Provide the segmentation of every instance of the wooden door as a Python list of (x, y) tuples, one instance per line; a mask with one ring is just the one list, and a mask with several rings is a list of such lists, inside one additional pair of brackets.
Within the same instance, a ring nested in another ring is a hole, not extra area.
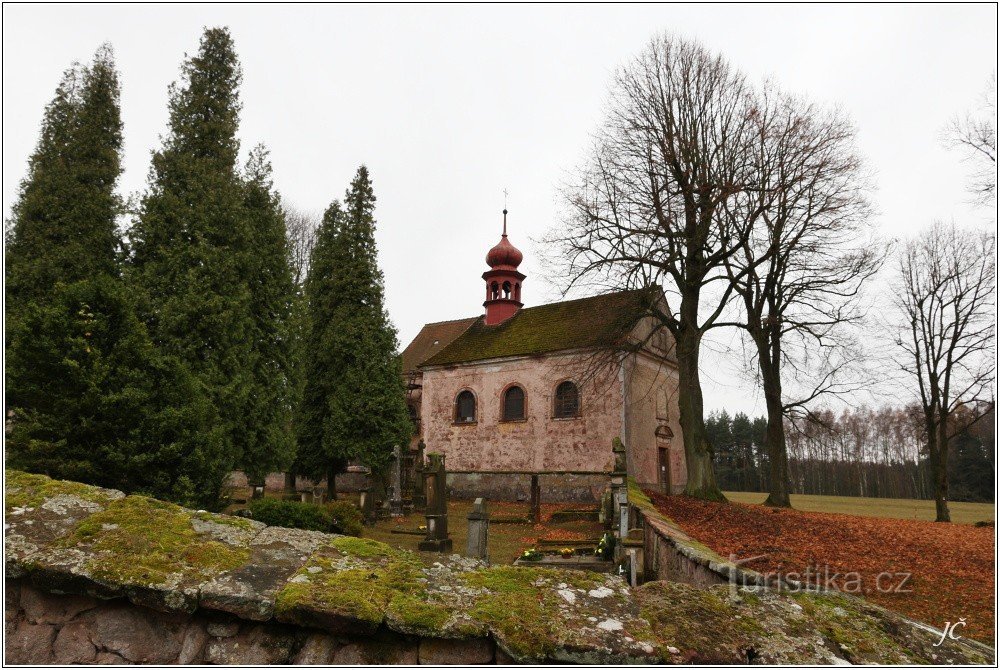
[(670, 483), (669, 449), (661, 446), (658, 450), (658, 461), (659, 483), (664, 493), (671, 494)]

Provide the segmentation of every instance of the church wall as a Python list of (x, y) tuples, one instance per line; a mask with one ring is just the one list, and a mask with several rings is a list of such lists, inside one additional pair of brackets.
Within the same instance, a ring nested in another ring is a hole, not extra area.
[[(423, 370), (421, 425), (427, 451), (444, 453), (448, 471), (580, 471), (597, 472), (609, 470), (613, 463), (611, 440), (622, 433), (621, 385), (616, 371), (589, 381), (585, 378), (585, 364), (579, 355), (562, 354)], [(567, 379), (578, 382), (581, 396), (581, 416), (569, 419), (553, 419), (553, 397), (557, 385)], [(521, 384), (526, 396), (526, 420), (517, 422), (501, 422), (501, 395), (513, 383)], [(477, 421), (473, 424), (455, 424), (453, 402), (462, 389), (470, 389), (477, 398)]]
[[(626, 362), (624, 372), (626, 393), (625, 398), (625, 443), (628, 450), (629, 474), (643, 484), (655, 486), (659, 484), (659, 456), (658, 451), (661, 446), (668, 447), (670, 483), (671, 492), (680, 492), (686, 483), (686, 469), (677, 401), (678, 380), (676, 368), (671, 365), (666, 365), (645, 356), (637, 356)], [(673, 434), (671, 438), (657, 437), (657, 428), (668, 427)]]

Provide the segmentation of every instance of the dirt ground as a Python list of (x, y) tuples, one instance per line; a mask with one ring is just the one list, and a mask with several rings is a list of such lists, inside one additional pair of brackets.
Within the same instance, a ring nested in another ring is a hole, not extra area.
[(812, 583), (823, 583), (861, 595), (878, 604), (938, 628), (964, 619), (965, 627), (956, 629), (957, 634), (992, 643), (995, 622), (994, 591), (995, 577), (994, 528), (925, 521), (766, 508), (756, 504), (704, 502), (683, 496), (649, 495), (662, 512), (677, 523), (686, 532), (724, 557), (758, 558), (745, 564), (758, 572), (797, 573), (799, 582), (809, 569)]

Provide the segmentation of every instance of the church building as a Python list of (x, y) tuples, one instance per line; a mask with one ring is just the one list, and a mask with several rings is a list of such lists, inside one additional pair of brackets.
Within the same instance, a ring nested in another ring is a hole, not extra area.
[(627, 447), (629, 476), (668, 493), (682, 490), (687, 480), (677, 406), (677, 369), (672, 337), (663, 328), (654, 328), (649, 306), (664, 297), (660, 289), (624, 291), (524, 308), (525, 275), (518, 270), (524, 256), (507, 238), (505, 209), (503, 235), (486, 257), (484, 314), (425, 325), (401, 354), (410, 410), (417, 429), (413, 445), (422, 440), (426, 453), (444, 453), (452, 495), (459, 497), (484, 496), (496, 500), (525, 499), (532, 474), (538, 475), (543, 501), (593, 501), (601, 495), (614, 464), (611, 441), (618, 436)]

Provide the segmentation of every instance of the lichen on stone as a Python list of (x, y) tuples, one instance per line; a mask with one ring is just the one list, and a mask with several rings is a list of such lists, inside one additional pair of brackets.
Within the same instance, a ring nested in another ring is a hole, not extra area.
[(86, 568), (95, 579), (126, 585), (160, 585), (192, 578), (201, 580), (240, 566), (249, 558), (249, 551), (243, 546), (223, 543), (197, 532), (192, 523), (193, 513), (174, 504), (135, 495), (112, 502), (106, 508), (91, 515), (79, 523), (73, 532), (58, 543), (63, 548), (85, 548), (93, 555)]
[(74, 482), (51, 479), (45, 475), (33, 474), (7, 468), (5, 472), (6, 483), (5, 494), (5, 514), (9, 514), (17, 510), (39, 507), (47, 501), (62, 496), (71, 496), (81, 500), (95, 503), (104, 504), (124, 496), (121, 492), (109, 489), (104, 489)]

